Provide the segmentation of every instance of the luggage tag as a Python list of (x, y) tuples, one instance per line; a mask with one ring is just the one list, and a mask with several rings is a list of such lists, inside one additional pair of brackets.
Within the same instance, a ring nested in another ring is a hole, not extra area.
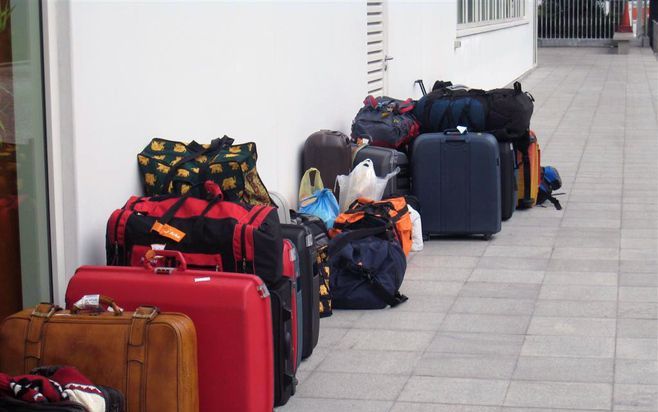
[(176, 242), (180, 242), (184, 238), (186, 234), (180, 230), (168, 224), (163, 224), (158, 221), (155, 221), (150, 231), (154, 231), (161, 235), (161, 236), (166, 237)]

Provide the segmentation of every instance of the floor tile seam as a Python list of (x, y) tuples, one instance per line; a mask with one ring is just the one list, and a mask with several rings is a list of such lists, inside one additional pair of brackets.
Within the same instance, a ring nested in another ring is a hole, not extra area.
[[(523, 348), (526, 343), (530, 326), (535, 316), (537, 305), (546, 277), (546, 271), (544, 271), (541, 286), (539, 292), (535, 298), (532, 313), (528, 322), (521, 347), (518, 353), (512, 373), (512, 377), (516, 374), (518, 367), (520, 358), (523, 352)], [(592, 123), (588, 127), (588, 132), (580, 156), (576, 170), (575, 175), (577, 177), (582, 164), (583, 157), (587, 149), (587, 144), (591, 138)], [(503, 406), (507, 402), (512, 381), (510, 381), (507, 386), (503, 400)], [(554, 238), (549, 257), (549, 263), (555, 252), (556, 246), (556, 238)], [(567, 112), (573, 103), (575, 96), (575, 94), (569, 105), (563, 114), (559, 122), (562, 123)], [(568, 201), (571, 196), (571, 192), (569, 190), (565, 204), (565, 209), (568, 209)], [(559, 227), (561, 227), (564, 220), (564, 212), (560, 218), (560, 223)], [(599, 105), (601, 97), (601, 93), (599, 93), (597, 100), (597, 109)], [(586, 73), (590, 73), (592, 69), (590, 67)], [(554, 93), (560, 88), (556, 87)]]
[(360, 318), (364, 316), (362, 313), (357, 319), (351, 321), (349, 327), (338, 327), (334, 328), (328, 327), (324, 327), (327, 329), (344, 329), (346, 334), (343, 334), (336, 344), (329, 347), (323, 347), (329, 350), (328, 351), (327, 355), (312, 369), (311, 373), (306, 377), (307, 381), (310, 378), (311, 374), (315, 372), (321, 364), (323, 364), (330, 355), (338, 348), (340, 342), (349, 334), (352, 329), (354, 329), (354, 325)]
[[(419, 355), (418, 359), (414, 365), (411, 369), (411, 372), (407, 380), (400, 391), (397, 395), (395, 402), (397, 402), (409, 383), (411, 377), (415, 375), (420, 360), (424, 357), (432, 343), (437, 337), (449, 314), (457, 301), (457, 297), (461, 292), (463, 288), (467, 281), (463, 281), (458, 294), (455, 296), (447, 310), (446, 314), (441, 321), (437, 329), (432, 336), (428, 343), (422, 351), (418, 351)], [(467, 280), (471, 277), (475, 269), (479, 264), (481, 257), (478, 257), (478, 261), (475, 266), (475, 267), (471, 269), (471, 273), (469, 274)]]
[[(617, 350), (618, 334), (620, 314), (619, 312), (621, 299), (619, 279), (619, 272), (621, 269), (621, 245), (623, 222), (622, 222), (625, 206), (624, 208), (625, 203), (622, 201), (619, 213), (619, 218), (622, 224), (618, 233), (619, 237), (620, 252), (617, 270), (617, 305), (616, 314), (617, 324), (615, 328), (615, 333), (613, 345), (613, 388), (610, 400), (611, 407), (614, 409), (615, 405), (615, 393), (614, 386), (616, 385), (617, 365)], [(621, 146), (622, 154), (621, 183), (622, 181), (622, 200), (627, 178), (626, 173), (626, 144), (627, 125), (624, 121), (624, 133), (622, 137), (623, 143)], [(628, 118), (628, 105), (624, 105), (624, 119)], [(627, 73), (626, 81), (628, 82), (630, 70)]]
[[(544, 101), (540, 107), (540, 108), (544, 106), (558, 91), (558, 87), (552, 89), (552, 91), (549, 96), (544, 99)], [(552, 136), (557, 128), (557, 126), (551, 134), (550, 133), (551, 136), (547, 139), (545, 148), (546, 150), (549, 146), (552, 140)], [(568, 108), (563, 111), (563, 112), (558, 123), (559, 125), (566, 114), (568, 110)], [(575, 94), (571, 99), (569, 105), (570, 106), (573, 101), (574, 97), (575, 98)], [(553, 73), (555, 69), (551, 72), (552, 73)]]
[(343, 375), (357, 375), (370, 376), (374, 375), (386, 377), (394, 377), (398, 378), (411, 377), (411, 375), (407, 373), (389, 372), (366, 372), (350, 370), (351, 371), (331, 370), (322, 370), (316, 369), (313, 373), (320, 374)]

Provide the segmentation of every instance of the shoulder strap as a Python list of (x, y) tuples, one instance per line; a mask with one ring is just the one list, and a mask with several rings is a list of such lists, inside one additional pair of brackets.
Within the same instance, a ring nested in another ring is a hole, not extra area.
[(376, 276), (373, 276), (372, 271), (359, 265), (354, 264), (353, 262), (349, 262), (346, 266), (346, 269), (359, 274), (370, 284), (377, 295), (390, 306), (394, 307), (407, 301), (408, 297), (400, 293), (399, 290), (392, 294), (380, 283)]
[(355, 230), (342, 233), (340, 238), (333, 241), (330, 246), (331, 254), (334, 254), (343, 249), (348, 243), (368, 237), (372, 236), (376, 236), (387, 232), (387, 228), (384, 225), (372, 228)]

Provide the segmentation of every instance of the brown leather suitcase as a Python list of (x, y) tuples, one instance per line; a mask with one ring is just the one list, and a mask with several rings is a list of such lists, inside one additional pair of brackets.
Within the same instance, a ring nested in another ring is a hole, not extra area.
[(177, 313), (160, 313), (155, 307), (140, 307), (134, 312), (124, 312), (110, 299), (101, 297), (100, 301), (113, 308), (113, 312), (72, 313), (50, 304), (40, 304), (36, 308), (23, 310), (5, 319), (0, 328), (0, 370), (11, 375), (23, 374), (38, 366), (45, 365), (71, 365), (77, 368), (95, 384), (112, 387), (121, 391), (126, 397), (127, 412), (159, 412), (163, 411), (198, 412), (197, 344), (194, 324), (186, 315)]
[(352, 164), (352, 150), (349, 137), (339, 131), (321, 130), (310, 135), (306, 140), (303, 151), (303, 167), (302, 174), (308, 169), (313, 167), (319, 169), (325, 188), (334, 189), (337, 176), (349, 174)]

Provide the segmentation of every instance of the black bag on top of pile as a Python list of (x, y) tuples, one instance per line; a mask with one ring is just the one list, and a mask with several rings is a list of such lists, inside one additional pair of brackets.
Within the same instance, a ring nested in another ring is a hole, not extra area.
[(520, 82), (515, 82), (512, 88), (503, 88), (486, 91), (479, 89), (472, 89), (451, 87), (451, 83), (437, 81), (434, 86), (432, 92), (422, 97), (416, 104), (414, 112), (421, 126), (421, 133), (441, 132), (461, 126), (467, 127), (470, 132), (486, 132), (495, 136), (497, 140), (504, 142), (513, 142), (522, 139), (527, 136), (534, 107), (534, 98), (528, 93), (523, 91)]
[(351, 135), (354, 140), (363, 139), (368, 139), (372, 145), (396, 149), (403, 148), (412, 141), (419, 133), (419, 124), (413, 114), (414, 102), (410, 99), (403, 101), (388, 97), (374, 97), (369, 94), (364, 101), (364, 105), (359, 111), (353, 121)]

